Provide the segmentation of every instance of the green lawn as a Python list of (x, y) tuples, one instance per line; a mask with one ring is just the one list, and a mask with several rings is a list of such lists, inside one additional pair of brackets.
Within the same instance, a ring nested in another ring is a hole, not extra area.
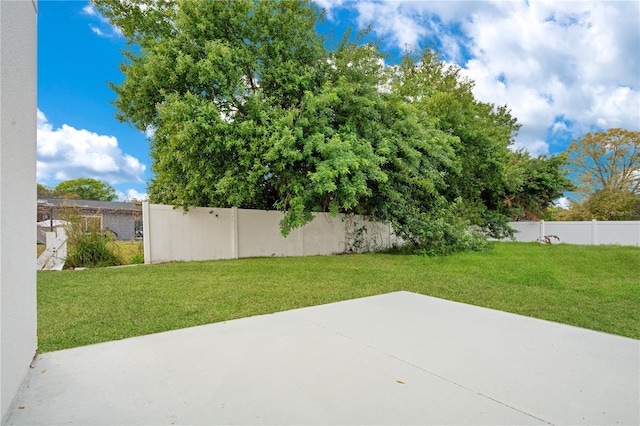
[(46, 271), (38, 272), (38, 311), (39, 351), (44, 352), (220, 321), (396, 291), (405, 290), (640, 339), (640, 247), (547, 245), (532, 243), (495, 243), (493, 249), (486, 252), (458, 254), (446, 257), (428, 257), (376, 254), (285, 258), (265, 258), (183, 263), (59, 272)]

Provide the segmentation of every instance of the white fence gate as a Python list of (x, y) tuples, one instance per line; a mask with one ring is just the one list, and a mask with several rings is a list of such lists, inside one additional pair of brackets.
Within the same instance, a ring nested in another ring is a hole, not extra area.
[(560, 243), (587, 245), (609, 245), (613, 244), (629, 246), (640, 246), (640, 221), (593, 221), (557, 222), (512, 222), (508, 224), (517, 231), (515, 235), (516, 241), (525, 242), (535, 241), (546, 236), (554, 235), (558, 237)]

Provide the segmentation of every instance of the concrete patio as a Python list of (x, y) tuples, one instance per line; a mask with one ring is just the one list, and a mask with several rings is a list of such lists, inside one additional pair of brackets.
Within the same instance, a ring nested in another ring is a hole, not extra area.
[(640, 341), (406, 292), (401, 292), (225, 322), (39, 355), (5, 421), (7, 425), (75, 424), (79, 425), (218, 424), (640, 424)]

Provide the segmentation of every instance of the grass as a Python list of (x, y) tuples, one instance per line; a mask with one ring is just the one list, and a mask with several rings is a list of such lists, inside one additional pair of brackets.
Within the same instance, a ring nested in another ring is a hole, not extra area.
[(143, 252), (143, 241), (116, 241), (111, 244), (115, 247), (115, 252), (121, 259), (123, 264), (126, 265), (140, 263), (144, 263)]
[[(116, 241), (110, 244), (115, 250), (116, 254), (121, 258), (123, 264), (126, 265), (138, 263), (143, 263), (143, 241)], [(37, 244), (37, 256), (39, 257), (46, 248), (45, 244)]]
[(547, 245), (532, 243), (495, 243), (491, 251), (459, 254), (446, 257), (429, 257), (377, 254), (286, 258), (259, 258), (54, 272), (44, 271), (38, 273), (38, 305), (39, 351), (44, 352), (209, 323), (402, 290), (414, 292), (640, 339), (640, 247)]

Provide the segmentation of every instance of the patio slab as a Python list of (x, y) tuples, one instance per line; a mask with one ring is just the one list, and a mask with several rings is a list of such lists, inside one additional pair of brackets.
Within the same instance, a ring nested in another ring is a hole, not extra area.
[(640, 424), (640, 341), (406, 292), (400, 292), (208, 325), (43, 354), (38, 356), (3, 424), (13, 425), (76, 424), (80, 425), (215, 424), (636, 424)]

